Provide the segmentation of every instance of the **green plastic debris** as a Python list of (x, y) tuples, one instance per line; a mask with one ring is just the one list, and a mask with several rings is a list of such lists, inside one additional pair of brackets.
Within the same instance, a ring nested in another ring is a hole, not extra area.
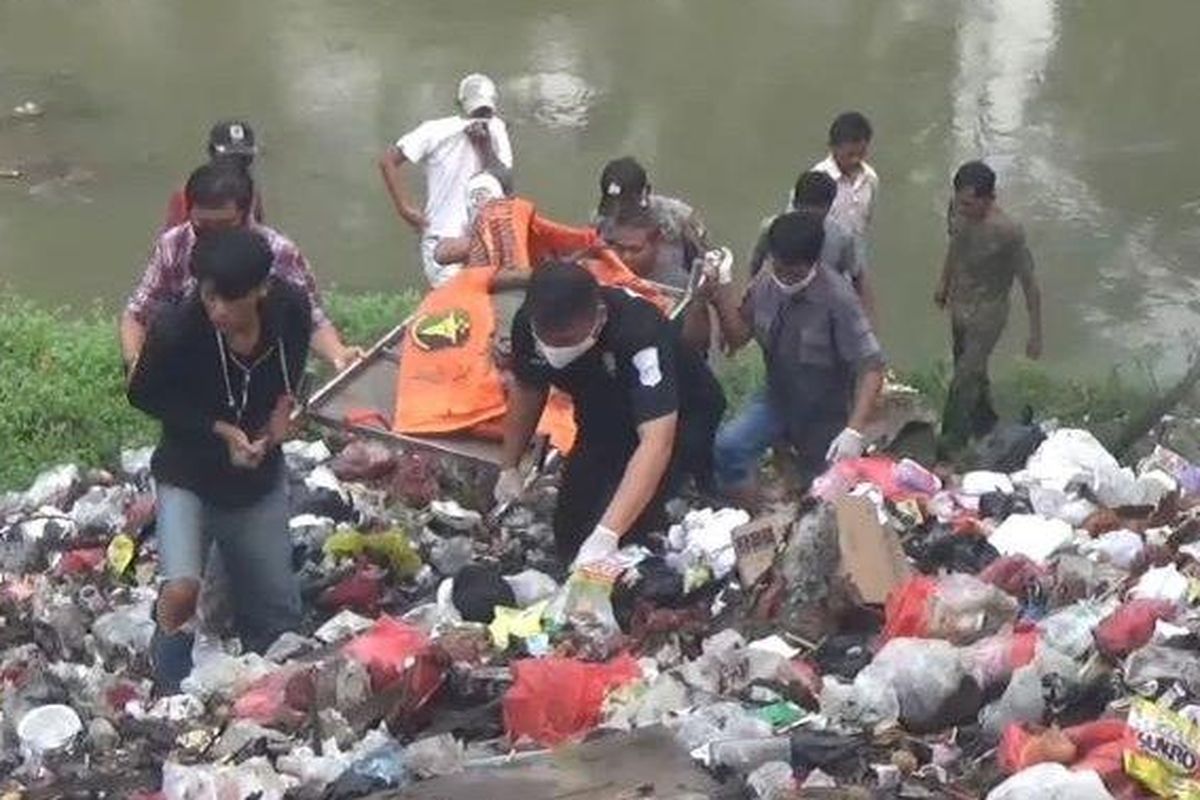
[(787, 728), (795, 724), (805, 717), (807, 712), (797, 704), (787, 701), (781, 701), (758, 709), (754, 712), (756, 716), (771, 724), (777, 730)]
[(422, 565), (421, 559), (404, 531), (396, 529), (378, 533), (364, 533), (357, 531), (337, 531), (327, 538), (323, 546), (323, 554), (336, 560), (351, 559), (365, 556), (377, 563), (390, 569), (398, 578), (412, 578), (420, 569)]

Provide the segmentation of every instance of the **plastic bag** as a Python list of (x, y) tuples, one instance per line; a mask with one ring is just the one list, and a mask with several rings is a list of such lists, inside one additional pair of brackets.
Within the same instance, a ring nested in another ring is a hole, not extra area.
[(530, 740), (545, 746), (554, 746), (585, 734), (598, 724), (604, 699), (610, 690), (640, 678), (642, 672), (636, 661), (628, 655), (623, 655), (607, 663), (587, 663), (565, 658), (525, 659), (514, 662), (512, 666), (514, 682), (505, 694), (502, 703), (505, 728), (510, 741)]
[(1135, 651), (1126, 659), (1124, 667), (1124, 680), (1126, 685), (1138, 690), (1149, 684), (1151, 693), (1155, 694), (1164, 685), (1179, 682), (1188, 693), (1194, 696), (1200, 695), (1200, 660), (1193, 651), (1151, 643)]
[(987, 793), (986, 800), (1115, 800), (1097, 774), (1090, 771), (1070, 771), (1060, 763), (1039, 763), (1014, 775)]
[(825, 677), (819, 699), (820, 713), (840, 728), (871, 730), (877, 727), (895, 724), (899, 718), (900, 708), (895, 690), (878, 676), (868, 673), (864, 676), (861, 671), (852, 683), (845, 683), (835, 678)]
[(994, 739), (1000, 737), (1001, 733), (1016, 724), (1029, 723), (1041, 723), (1046, 709), (1040, 670), (1034, 665), (1029, 665), (1016, 670), (1000, 698), (983, 708), (979, 716), (980, 726), (984, 735)]
[(1014, 621), (1018, 607), (1016, 601), (994, 587), (970, 575), (952, 574), (936, 579), (917, 577), (908, 580), (889, 595), (885, 608), (885, 625), (881, 636), (885, 641), (898, 636), (945, 639), (958, 644), (966, 644), (996, 631), (1003, 625)]
[(1145, 547), (1145, 542), (1139, 534), (1126, 529), (1119, 529), (1104, 533), (1092, 541), (1084, 544), (1081, 548), (1081, 552), (1098, 554), (1110, 563), (1122, 569), (1128, 570), (1135, 564)]
[(1048, 571), (1023, 555), (1010, 555), (1001, 557), (988, 565), (979, 575), (980, 579), (995, 586), (1016, 599), (1022, 600), (1046, 586), (1049, 576)]
[(244, 691), (234, 703), (233, 714), (236, 718), (250, 720), (264, 726), (290, 728), (298, 727), (305, 721), (313, 700), (313, 680), (311, 672), (303, 668), (285, 668), (261, 678)]
[(1128, 594), (1129, 598), (1171, 601), (1177, 604), (1185, 603), (1192, 592), (1192, 585), (1190, 580), (1178, 571), (1174, 563), (1164, 567), (1148, 569)]
[(1171, 710), (1143, 700), (1134, 702), (1128, 721), (1135, 743), (1124, 755), (1124, 765), (1127, 773), (1161, 797), (1175, 798), (1179, 800), (1200, 800), (1200, 726)]
[(1074, 483), (1084, 483), (1090, 488), (1100, 502), (1107, 506), (1136, 505), (1142, 501), (1132, 470), (1121, 467), (1116, 460), (1090, 432), (1079, 429), (1061, 429), (1052, 433), (1030, 458), (1026, 465), (1025, 475), (1041, 485), (1062, 490)]
[(404, 674), (409, 665), (408, 661), (429, 647), (429, 640), (423, 632), (416, 628), (385, 615), (379, 618), (369, 630), (347, 643), (342, 650), (344, 654), (367, 666), (372, 678), (372, 684), (376, 691), (381, 691), (396, 683)]
[(1058, 610), (1038, 622), (1038, 628), (1042, 633), (1044, 640), (1052, 643), (1057, 650), (1073, 658), (1082, 658), (1094, 644), (1093, 629), (1117, 607), (1115, 602), (1102, 603), (1090, 600), (1084, 600)]
[(1134, 599), (1125, 603), (1098, 624), (1093, 633), (1098, 649), (1110, 658), (1120, 659), (1148, 643), (1153, 633), (1155, 624), (1159, 619), (1172, 620), (1178, 612), (1178, 607), (1168, 600)]
[(235, 797), (239, 798), (256, 797), (260, 800), (283, 800), (284, 794), (295, 783), (276, 773), (267, 758), (255, 757), (235, 765), (222, 765), (202, 764), (188, 766), (168, 761), (163, 766), (162, 794), (166, 800), (224, 800)]
[(598, 625), (613, 631), (619, 630), (619, 626), (615, 616), (611, 598), (616, 581), (620, 575), (627, 567), (620, 558), (614, 558), (585, 565), (574, 571), (556, 597), (551, 600), (546, 612), (546, 618), (550, 625), (560, 627), (571, 621), (581, 621)]
[(1063, 547), (1073, 539), (1073, 527), (1062, 520), (1050, 519), (1034, 514), (1013, 514), (1003, 521), (989, 537), (989, 541), (1001, 555), (1024, 555), (1037, 564), (1045, 564), (1051, 555)]
[(869, 665), (860, 672), (855, 682), (875, 680), (890, 686), (896, 695), (900, 711), (900, 721), (913, 731), (943, 729), (966, 717), (974, 717), (981, 704), (979, 688), (965, 671), (957, 650), (952, 644), (941, 640), (930, 639), (897, 638), (888, 641)]
[(331, 462), (330, 469), (340, 481), (367, 481), (385, 477), (396, 468), (396, 456), (392, 449), (378, 441), (367, 439), (358, 439), (348, 444)]
[(339, 531), (326, 538), (323, 548), (323, 552), (334, 559), (353, 558), (364, 555), (383, 566), (389, 567), (398, 578), (411, 578), (420, 570), (422, 563), (420, 558), (405, 532), (398, 529), (379, 533), (365, 534), (355, 531)]
[(966, 669), (985, 691), (1006, 685), (1013, 677), (1015, 671), (1031, 663), (1037, 651), (1040, 637), (1036, 630), (1023, 630), (1003, 632), (981, 640), (962, 649), (960, 655)]
[(462, 567), (454, 577), (451, 592), (452, 604), (463, 620), (487, 624), (493, 621), (496, 607), (501, 606), (510, 608), (516, 605), (515, 595), (510, 584), (503, 580), (497, 567), (470, 564)]

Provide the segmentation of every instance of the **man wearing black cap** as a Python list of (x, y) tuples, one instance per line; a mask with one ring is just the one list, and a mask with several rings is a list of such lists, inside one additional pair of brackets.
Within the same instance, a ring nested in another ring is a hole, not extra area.
[(578, 435), (566, 463), (554, 518), (555, 539), (560, 558), (577, 566), (604, 559), (620, 546), (665, 526), (664, 501), (687, 473), (706, 483), (711, 466), (713, 435), (726, 403), (718, 383), (696, 351), (680, 345), (677, 332), (651, 304), (620, 289), (600, 287), (588, 271), (576, 262), (546, 262), (533, 272), (524, 304), (514, 319), (512, 337), (514, 382), (510, 389), (501, 474), (494, 492), (499, 503), (516, 499), (522, 486), (516, 467), (542, 413), (550, 385), (567, 393), (573, 399)]
[[(600, 176), (600, 198), (595, 219), (601, 234), (620, 256), (622, 250), (645, 250), (648, 246), (652, 248), (645, 262), (629, 265), (644, 278), (681, 289), (687, 285), (693, 262), (708, 250), (706, 230), (693, 208), (681, 200), (652, 192), (646, 171), (636, 159), (627, 156), (609, 161)], [(642, 216), (648, 216), (657, 225), (657, 232), (651, 232), (653, 241), (632, 241), (641, 225), (635, 224)]]
[[(251, 168), (258, 151), (255, 134), (249, 123), (242, 121), (223, 121), (215, 124), (210, 131), (207, 150), (211, 161), (220, 161), (234, 165), (242, 170), (252, 179)], [(168, 202), (162, 231), (167, 230), (188, 221), (189, 207), (185, 190), (181, 187), (172, 194)], [(264, 217), (261, 196), (256, 186), (253, 203), (253, 220), (262, 224)]]

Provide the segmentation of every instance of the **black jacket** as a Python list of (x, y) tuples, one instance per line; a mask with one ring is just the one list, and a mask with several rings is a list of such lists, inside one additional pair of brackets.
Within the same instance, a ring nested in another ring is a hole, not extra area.
[(211, 429), (219, 419), (239, 426), (252, 442), (263, 434), (277, 400), (299, 385), (307, 358), (311, 333), (311, 307), (303, 291), (276, 280), (261, 303), (262, 331), (260, 347), (253, 358), (238, 359), (210, 322), (196, 293), (156, 316), (128, 386), (128, 398), (133, 405), (162, 422), (162, 434), (151, 465), (156, 480), (192, 491), (204, 500), (219, 506), (235, 508), (250, 505), (268, 493), (279, 479), (283, 461), (279, 446), (272, 449), (256, 469), (239, 468), (230, 463), (227, 446)]

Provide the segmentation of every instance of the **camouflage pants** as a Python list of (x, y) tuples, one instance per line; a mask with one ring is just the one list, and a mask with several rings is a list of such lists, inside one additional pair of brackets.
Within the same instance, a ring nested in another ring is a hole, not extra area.
[(988, 363), (1007, 322), (1008, 307), (1006, 303), (952, 311), (951, 327), (954, 368), (942, 420), (942, 441), (945, 448), (956, 449), (965, 445), (971, 437), (981, 437), (993, 428), (998, 419), (992, 404), (988, 371)]

